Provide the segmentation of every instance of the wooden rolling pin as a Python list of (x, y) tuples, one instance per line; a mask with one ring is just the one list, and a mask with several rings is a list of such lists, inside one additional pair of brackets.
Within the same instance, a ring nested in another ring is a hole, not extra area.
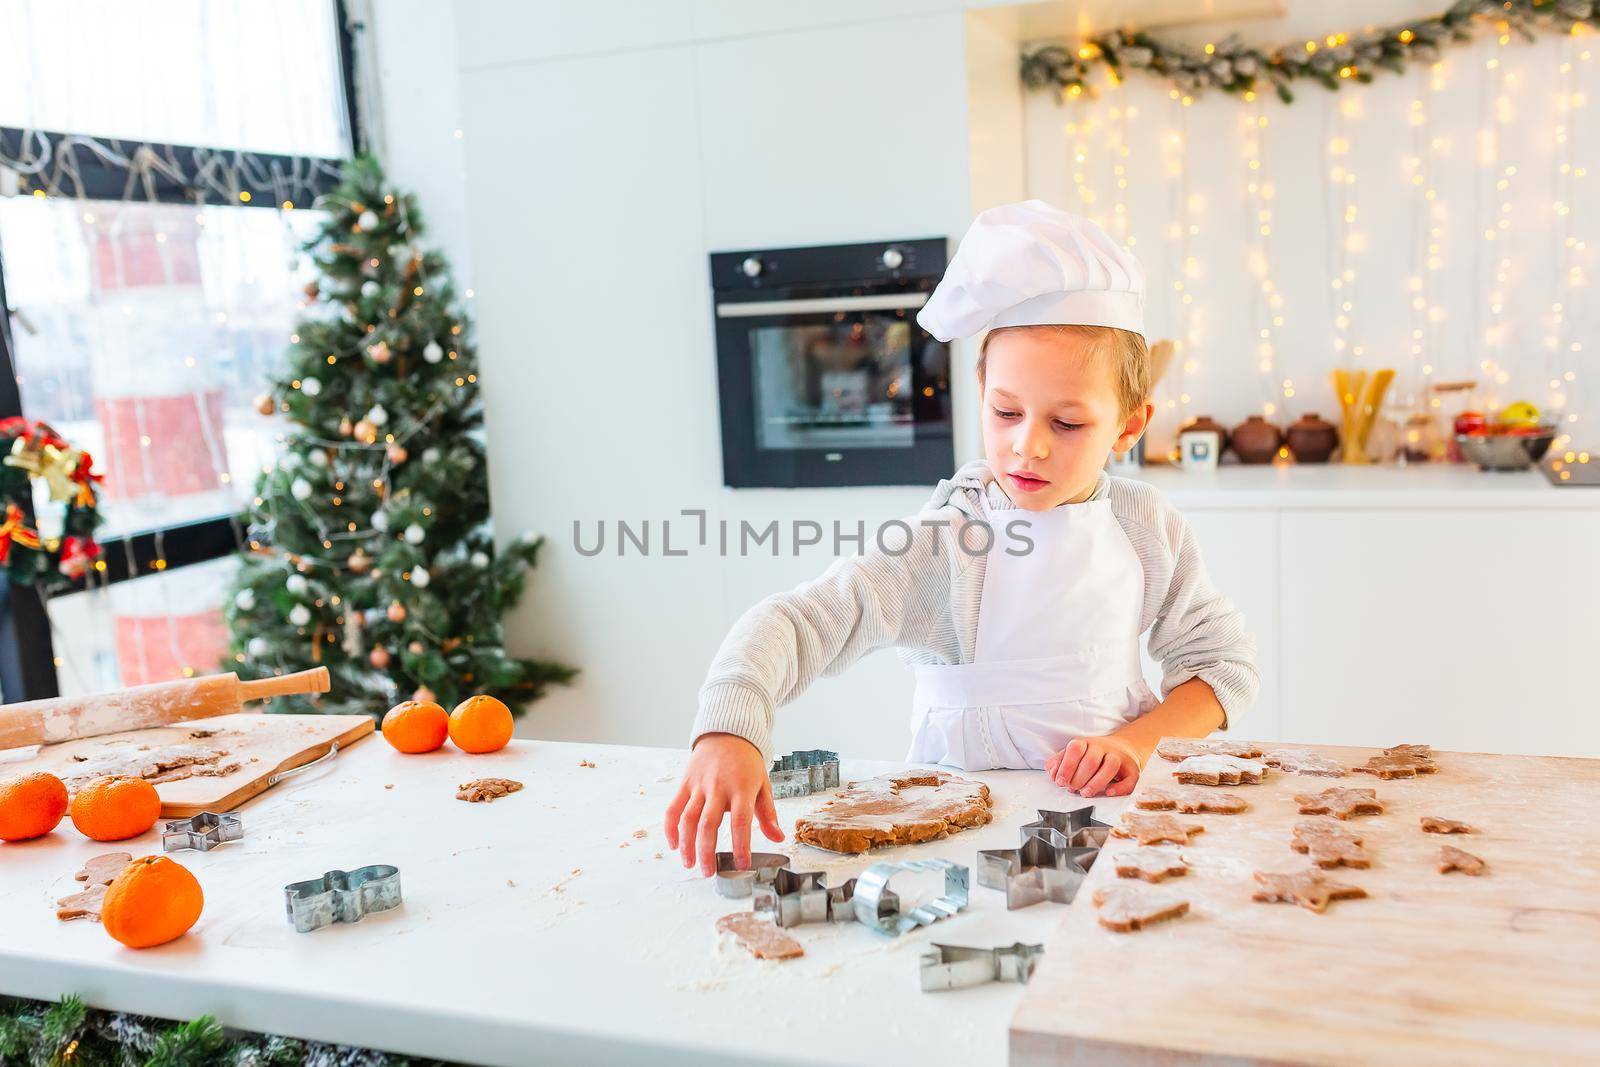
[(41, 699), (0, 707), (0, 749), (54, 743), (240, 712), (244, 702), (280, 695), (329, 692), (330, 680), (326, 666), (271, 678), (242, 682), (234, 672), (145, 685), (106, 693), (75, 697)]

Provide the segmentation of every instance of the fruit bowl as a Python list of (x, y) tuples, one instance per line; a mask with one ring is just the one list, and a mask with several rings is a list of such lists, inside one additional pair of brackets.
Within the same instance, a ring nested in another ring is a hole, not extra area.
[(1513, 471), (1526, 469), (1539, 461), (1550, 448), (1556, 434), (1555, 427), (1541, 426), (1525, 431), (1514, 432), (1456, 434), (1456, 441), (1463, 458), (1478, 465), (1482, 470)]

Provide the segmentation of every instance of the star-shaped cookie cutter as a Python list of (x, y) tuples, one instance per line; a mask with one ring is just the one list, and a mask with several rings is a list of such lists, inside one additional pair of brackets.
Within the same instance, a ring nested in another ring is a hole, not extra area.
[(1041, 818), (1020, 827), (1023, 837), (1043, 837), (1062, 847), (1102, 847), (1112, 828), (1111, 824), (1093, 818), (1094, 807), (1090, 805), (1064, 811), (1036, 809)]
[(189, 849), (207, 851), (221, 844), (240, 840), (243, 836), (242, 818), (235, 812), (219, 814), (208, 812), (203, 812), (191, 818), (164, 821), (161, 837), (163, 853)]
[(734, 853), (730, 852), (717, 852), (716, 857), (716, 873), (714, 879), (714, 889), (719, 896), (731, 899), (750, 898), (754, 886), (770, 884), (780, 870), (787, 867), (790, 861), (786, 854), (751, 852), (749, 869), (737, 869)]
[(778, 799), (804, 796), (840, 787), (839, 757), (836, 752), (818, 749), (793, 752), (773, 762), (769, 774), (773, 798)]
[(922, 991), (929, 992), (971, 987), (991, 982), (1012, 981), (1021, 984), (1027, 983), (1044, 949), (1043, 945), (1018, 942), (1008, 946), (977, 948), (933, 943), (920, 960), (920, 979)]
[(775, 872), (772, 880), (754, 885), (753, 911), (760, 913), (769, 913), (778, 927), (789, 927), (808, 922), (850, 922), (856, 919), (853, 903), (857, 880), (853, 878), (835, 887), (825, 886), (825, 872), (796, 872), (785, 867)]
[[(853, 904), (856, 920), (880, 933), (893, 937), (919, 926), (926, 926), (955, 914), (966, 907), (969, 900), (970, 871), (967, 867), (942, 858), (891, 863), (876, 863), (867, 868), (855, 881)], [(942, 872), (944, 876), (943, 895), (908, 910), (902, 908), (899, 895), (888, 887), (896, 876), (909, 872)]]
[(1093, 805), (1065, 811), (1037, 809), (1040, 818), (1021, 827), (1022, 843), (1018, 848), (982, 850), (978, 853), (978, 884), (1005, 892), (1008, 910), (1015, 910), (1048, 900), (1060, 903), (1072, 903), (1110, 831), (1112, 826), (1093, 817)]
[(367, 915), (393, 909), (403, 903), (399, 869), (390, 865), (371, 865), (347, 872), (340, 870), (329, 871), (320, 878), (288, 884), (284, 889), (287, 917), (298, 933), (310, 932), (337, 923), (356, 923)]

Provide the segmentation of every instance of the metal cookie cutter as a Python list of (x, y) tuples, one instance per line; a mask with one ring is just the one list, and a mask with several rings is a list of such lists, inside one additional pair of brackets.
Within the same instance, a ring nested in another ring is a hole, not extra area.
[(768, 883), (755, 885), (753, 911), (770, 913), (777, 927), (788, 927), (807, 922), (850, 922), (856, 919), (853, 902), (857, 880), (852, 879), (831, 888), (824, 885), (825, 872), (796, 872), (785, 867)]
[(289, 884), (284, 889), (287, 917), (298, 932), (309, 932), (338, 922), (357, 923), (366, 915), (393, 909), (403, 903), (399, 869), (389, 865), (371, 865), (348, 872), (340, 870), (329, 871), (321, 878)]
[(242, 821), (237, 813), (216, 814), (209, 812), (204, 812), (189, 819), (163, 821), (161, 839), (163, 852), (170, 852), (187, 849), (206, 851), (223, 843), (237, 841), (243, 837)]
[(794, 752), (773, 762), (769, 774), (773, 797), (777, 799), (803, 796), (839, 787), (839, 758), (836, 752), (824, 750), (808, 750)]
[(1050, 900), (1060, 903), (1071, 903), (1099, 852), (1099, 847), (1078, 847), (1062, 843), (1067, 839), (1053, 831), (1045, 835), (1025, 837), (1019, 849), (980, 850), (978, 854), (978, 881), (980, 885), (1005, 892), (1008, 911)]
[(998, 946), (988, 949), (945, 945), (934, 943), (920, 959), (920, 979), (922, 992), (941, 991), (980, 985), (990, 982), (1009, 981), (1026, 984), (1044, 950), (1042, 944), (1027, 944), (1018, 942), (1008, 946)]
[[(902, 863), (876, 863), (866, 869), (856, 880), (853, 904), (857, 920), (883, 934), (896, 937), (915, 927), (928, 925), (952, 915), (966, 907), (969, 899), (970, 869), (945, 859), (907, 861)], [(889, 889), (889, 883), (896, 875), (918, 871), (942, 872), (944, 876), (943, 895), (909, 910), (903, 910), (898, 895)]]
[(1105, 842), (1111, 829), (1111, 824), (1093, 818), (1094, 807), (1090, 805), (1066, 811), (1057, 811), (1037, 809), (1040, 819), (1023, 825), (1020, 829), (1024, 838), (1041, 837), (1050, 840), (1058, 846), (1085, 847), (1100, 848)]
[(717, 894), (725, 898), (738, 899), (751, 897), (753, 886), (770, 884), (780, 869), (787, 867), (790, 858), (786, 855), (770, 853), (751, 853), (749, 870), (737, 870), (734, 854), (730, 852), (717, 852), (716, 857), (716, 873), (714, 879), (714, 887)]

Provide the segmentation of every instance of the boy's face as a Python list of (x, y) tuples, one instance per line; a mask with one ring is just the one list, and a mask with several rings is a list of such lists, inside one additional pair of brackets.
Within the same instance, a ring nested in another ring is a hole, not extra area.
[(1064, 503), (1078, 502), (1089, 497), (1111, 452), (1127, 452), (1144, 432), (1153, 408), (1147, 403), (1123, 417), (1109, 359), (1096, 353), (1094, 341), (1054, 330), (1007, 330), (989, 340), (982, 384), (985, 457), (1004, 492), (1020, 508), (1041, 512)]

